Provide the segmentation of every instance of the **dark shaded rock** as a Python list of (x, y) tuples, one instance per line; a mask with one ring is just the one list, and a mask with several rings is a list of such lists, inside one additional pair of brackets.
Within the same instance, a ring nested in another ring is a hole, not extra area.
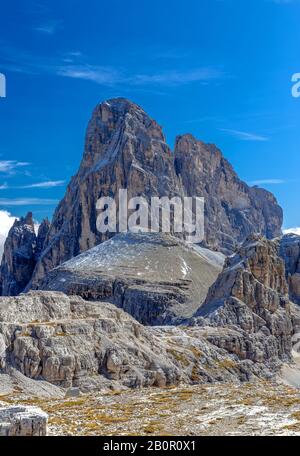
[(29, 212), (26, 217), (16, 220), (8, 235), (5, 243), (3, 256), (0, 271), (0, 295), (7, 296), (15, 296), (24, 291), (26, 287), (31, 279), (34, 270), (39, 257), (43, 249), (44, 244), (50, 225), (48, 219), (44, 220), (39, 227), (37, 236), (36, 236), (32, 212)]
[(300, 305), (300, 236), (293, 234), (289, 234), (282, 237), (280, 243), (280, 254), (283, 259), (285, 263), (286, 277), (288, 282), (289, 288), (290, 299), (297, 304)]
[(36, 248), (37, 242), (32, 215), (32, 213), (28, 213), (26, 217), (15, 221), (13, 226), (10, 230), (5, 243), (3, 256), (1, 264), (0, 274), (1, 290), (1, 295), (16, 295), (22, 292), (30, 280), (36, 263)]
[(41, 254), (44, 248), (45, 241), (47, 237), (50, 227), (50, 223), (47, 217), (46, 219), (44, 219), (40, 225), (38, 230), (37, 241), (37, 247), (36, 252), (38, 258)]

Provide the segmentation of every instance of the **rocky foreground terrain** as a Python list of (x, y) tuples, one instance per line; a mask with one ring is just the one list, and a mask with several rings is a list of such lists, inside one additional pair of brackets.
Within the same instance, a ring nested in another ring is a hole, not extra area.
[(0, 407), (10, 408), (16, 405), (20, 407), (28, 407), (31, 412), (38, 413), (38, 424), (45, 417), (35, 410), (44, 410), (48, 415), (47, 435), (82, 436), (141, 436), (221, 436), (225, 435), (236, 436), (300, 436), (300, 391), (282, 384), (261, 381), (253, 383), (233, 384), (209, 384), (155, 389), (102, 391), (101, 393), (85, 394), (75, 397), (49, 399), (41, 398), (29, 398), (17, 391), (12, 395), (0, 395)]
[[(282, 212), (272, 194), (242, 182), (217, 148), (185, 135), (177, 138), (174, 154), (168, 149), (161, 128), (140, 108), (126, 99), (112, 99), (97, 106), (88, 127), (84, 155), (77, 175), (72, 179), (51, 223), (45, 220), (36, 234), (32, 213), (16, 222), (7, 237), (0, 272), (0, 435), (45, 435), (48, 421), (49, 434), (87, 435), (102, 434), (159, 434), (218, 435), (224, 434), (293, 435), (299, 433), (300, 343), (300, 237), (295, 235), (281, 236)], [(111, 236), (99, 234), (96, 229), (96, 201), (101, 195), (115, 196), (120, 188), (128, 188), (128, 196), (205, 196), (205, 238), (201, 245), (190, 245), (181, 235), (157, 233), (122, 233)]]
[[(298, 392), (283, 386), (274, 385), (275, 381), (296, 387), (300, 387), (300, 371), (299, 336), (300, 308), (290, 300), (284, 260), (280, 256), (282, 240), (269, 241), (259, 236), (250, 236), (235, 254), (226, 260), (223, 270), (208, 291), (206, 299), (192, 317), (182, 319), (173, 325), (155, 326), (143, 325), (122, 309), (122, 301), (114, 303), (114, 295), (104, 294), (106, 300), (98, 301), (54, 291), (55, 283), (64, 283), (66, 270), (72, 271), (72, 279), (83, 285), (81, 263), (89, 278), (88, 252), (55, 271), (50, 280), (52, 291), (34, 291), (14, 297), (2, 298), (0, 304), (0, 392), (3, 402), (10, 404), (12, 392), (22, 404), (37, 405), (50, 413), (50, 433), (132, 433), (137, 419), (141, 433), (187, 433), (179, 424), (189, 409), (194, 420), (189, 432), (203, 434), (246, 433), (247, 424), (252, 423), (254, 433), (260, 422), (265, 424), (258, 433), (294, 434), (298, 428), (296, 399), (286, 408), (265, 406), (271, 394), (270, 404), (277, 394), (287, 392), (297, 399)], [(133, 411), (135, 400), (148, 406), (143, 419), (133, 418), (122, 425), (124, 418), (123, 408)], [(160, 392), (148, 390), (140, 393), (131, 393), (126, 390), (141, 388), (159, 388)], [(166, 417), (159, 406), (161, 400), (169, 405)], [(276, 427), (267, 425), (277, 413)], [(120, 402), (111, 407), (114, 396), (120, 396)], [(180, 258), (182, 251), (172, 254)], [(174, 407), (174, 416), (167, 415)], [(162, 291), (156, 286), (157, 297)], [(202, 399), (196, 399), (200, 390)], [(249, 398), (251, 407), (245, 407)], [(73, 398), (74, 388), (79, 388)], [(213, 401), (208, 395), (213, 391)], [(92, 249), (91, 256), (93, 260), (95, 253)], [(261, 393), (262, 399), (256, 404)], [(237, 430), (236, 423), (241, 425)]]

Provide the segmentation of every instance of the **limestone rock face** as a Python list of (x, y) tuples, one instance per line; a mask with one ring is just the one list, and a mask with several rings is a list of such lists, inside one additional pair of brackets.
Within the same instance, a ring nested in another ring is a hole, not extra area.
[(205, 230), (206, 236), (205, 245), (231, 254), (235, 247), (245, 240), (250, 233), (259, 233), (270, 239), (281, 235), (282, 211), (273, 195), (265, 190), (249, 186), (240, 180), (230, 164), (223, 156), (221, 152), (216, 146), (199, 141), (189, 134), (177, 137), (175, 149), (175, 169), (180, 178), (188, 196), (200, 196), (205, 198)]
[(5, 243), (3, 256), (0, 271), (0, 295), (15, 296), (22, 292), (30, 281), (39, 256), (42, 250), (44, 242), (49, 227), (49, 223), (46, 219), (40, 226), (36, 236), (32, 213), (29, 212), (26, 217), (16, 220), (8, 235)]
[(46, 237), (43, 251), (35, 269), (30, 287), (35, 289), (38, 284), (51, 269), (106, 240), (109, 237), (98, 232), (96, 226), (96, 203), (100, 196), (117, 197), (119, 189), (127, 188), (129, 198), (133, 196), (143, 196), (148, 200), (154, 196), (201, 196), (206, 198), (206, 225), (205, 246), (228, 253), (233, 251), (236, 244), (245, 240), (249, 233), (258, 232), (270, 238), (280, 235), (282, 220), (282, 212), (273, 195), (264, 190), (249, 187), (240, 180), (230, 165), (215, 146), (207, 145), (187, 135), (177, 138), (174, 155), (166, 143), (161, 127), (137, 105), (123, 98), (117, 98), (102, 103), (96, 107), (88, 126), (83, 157), (78, 173), (72, 178), (65, 195), (55, 212), (49, 231)]
[(95, 246), (109, 237), (98, 232), (96, 226), (96, 202), (102, 196), (118, 197), (119, 189), (128, 189), (128, 198), (135, 196), (145, 196), (148, 200), (153, 196), (180, 195), (182, 191), (174, 169), (171, 151), (167, 145), (160, 126), (139, 107), (130, 101), (123, 99), (113, 99), (98, 105), (94, 111), (87, 130), (84, 155), (78, 172), (69, 185), (65, 196), (56, 210), (46, 241), (45, 248), (40, 260), (37, 265), (32, 282), (33, 287), (50, 270), (67, 260)]
[[(246, 380), (259, 375), (264, 377), (272, 374), (264, 364), (249, 363), (206, 340), (206, 328), (193, 327), (185, 328), (168, 326), (164, 327), (146, 327), (140, 324), (128, 314), (111, 304), (102, 302), (88, 302), (79, 297), (70, 297), (54, 292), (31, 292), (17, 297), (0, 297), (0, 333), (2, 337), (4, 349), (1, 354), (2, 373), (9, 373), (12, 367), (33, 381), (45, 381), (62, 388), (78, 388), (82, 391), (123, 386), (134, 388), (140, 387), (176, 385), (180, 382), (191, 383)], [(224, 337), (228, 334), (224, 328)]]
[(205, 324), (209, 321), (214, 326), (219, 327), (234, 326), (239, 334), (234, 338), (222, 338), (215, 334), (214, 341), (217, 345), (237, 354), (241, 357), (257, 361), (275, 359), (288, 360), (291, 353), (293, 329), (293, 319), (291, 312), (284, 263), (279, 254), (279, 245), (277, 241), (270, 241), (258, 236), (250, 236), (236, 254), (228, 258), (225, 264), (224, 269), (217, 280), (210, 289), (205, 302), (195, 315), (205, 317)]
[(300, 236), (293, 234), (289, 234), (284, 236), (283, 236), (280, 242), (280, 254), (284, 260), (285, 264), (286, 273), (286, 277), (289, 285), (289, 289), (290, 299), (297, 304), (300, 305)]
[(29, 406), (7, 406), (5, 407), (0, 407), (0, 436), (47, 436), (47, 429), (48, 415), (37, 407)]
[(169, 324), (179, 318), (187, 318), (192, 316), (200, 303), (204, 301), (209, 288), (217, 278), (222, 269), (224, 258), (222, 254), (210, 251), (204, 248), (189, 245), (185, 242), (170, 235), (158, 233), (128, 233), (118, 235), (52, 270), (45, 278), (40, 287), (44, 290), (61, 291), (69, 295), (80, 295), (85, 299), (97, 301), (108, 300), (127, 312), (140, 322), (148, 325)]

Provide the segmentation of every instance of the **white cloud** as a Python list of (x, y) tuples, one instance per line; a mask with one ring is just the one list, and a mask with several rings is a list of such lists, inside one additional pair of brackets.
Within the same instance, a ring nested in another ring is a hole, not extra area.
[(294, 228), (284, 229), (283, 232), (285, 234), (295, 234), (300, 236), (300, 227), (296, 227)]
[(0, 258), (2, 258), (3, 250), (5, 241), (9, 231), (13, 224), (16, 219), (16, 217), (12, 216), (9, 212), (0, 210)]
[(108, 67), (97, 66), (87, 65), (77, 65), (65, 65), (58, 67), (55, 71), (56, 74), (60, 76), (76, 79), (80, 79), (92, 81), (96, 83), (104, 85), (108, 85), (122, 82), (123, 78), (118, 71)]
[(28, 166), (31, 163), (25, 162), (21, 162), (14, 160), (4, 160), (0, 161), (0, 173), (12, 174), (19, 168)]
[(268, 141), (269, 139), (268, 137), (253, 133), (246, 132), (237, 130), (229, 129), (220, 129), (220, 131), (222, 131), (243, 141), (258, 141), (262, 142), (264, 141)]
[(262, 180), (258, 180), (250, 181), (249, 184), (252, 185), (267, 185), (269, 184), (278, 185), (286, 183), (286, 181), (282, 179), (260, 179)]
[(91, 65), (75, 65), (62, 66), (57, 69), (56, 74), (61, 76), (78, 79), (89, 80), (103, 85), (108, 84), (126, 84), (134, 86), (149, 85), (179, 85), (196, 82), (206, 82), (211, 80), (220, 78), (224, 74), (213, 68), (201, 68), (184, 71), (180, 71), (174, 70), (166, 72), (159, 72), (151, 74), (142, 74), (124, 75), (117, 70), (109, 67), (103, 67)]

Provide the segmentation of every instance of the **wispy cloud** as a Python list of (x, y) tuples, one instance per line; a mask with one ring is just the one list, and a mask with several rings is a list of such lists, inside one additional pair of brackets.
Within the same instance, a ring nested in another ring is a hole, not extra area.
[(268, 137), (264, 136), (254, 133), (246, 132), (238, 130), (230, 129), (225, 129), (223, 128), (219, 130), (235, 137), (240, 140), (245, 141), (260, 141), (258, 142), (268, 141), (269, 139)]
[(55, 74), (61, 76), (76, 79), (80, 79), (85, 80), (92, 81), (99, 84), (106, 85), (110, 85), (120, 83), (124, 80), (124, 77), (116, 70), (112, 68), (108, 67), (95, 66), (87, 65), (61, 65), (55, 69)]
[(201, 68), (185, 71), (180, 71), (174, 70), (166, 72), (159, 72), (151, 74), (141, 74), (129, 75), (123, 74), (117, 70), (110, 67), (104, 67), (89, 65), (70, 65), (57, 68), (56, 74), (61, 76), (92, 81), (102, 85), (125, 84), (136, 86), (149, 85), (181, 85), (196, 82), (205, 82), (220, 78), (223, 73), (213, 68)]
[(60, 58), (45, 58), (37, 56), (11, 49), (0, 49), (0, 54), (2, 62), (2, 68), (14, 72), (21, 72), (34, 75), (47, 74), (75, 79), (91, 81), (101, 85), (112, 86), (117, 86), (124, 85), (130, 87), (153, 86), (176, 86), (193, 83), (206, 83), (226, 77), (225, 73), (220, 69), (212, 67), (201, 67), (191, 68), (183, 71), (176, 68), (166, 71), (158, 69), (152, 73), (143, 72), (139, 73), (130, 73), (119, 68), (106, 65), (100, 65), (88, 63), (83, 55), (80, 51), (74, 51), (63, 54)]
[(0, 207), (24, 206), (41, 205), (47, 205), (51, 206), (52, 205), (56, 205), (58, 202), (58, 200), (52, 199), (31, 198), (24, 198), (14, 199), (0, 198)]
[(40, 182), (22, 186), (17, 188), (27, 189), (34, 188), (46, 189), (63, 186), (65, 183), (65, 181), (61, 180), (57, 181), (50, 181)]
[(267, 184), (273, 185), (277, 185), (284, 184), (288, 181), (281, 179), (260, 179), (262, 180), (258, 180), (250, 181), (249, 184), (252, 185), (269, 185)]
[(48, 35), (54, 35), (58, 30), (62, 28), (62, 21), (60, 20), (53, 20), (42, 24), (34, 28), (35, 31)]
[(21, 162), (14, 160), (3, 160), (5, 161), (0, 161), (0, 173), (10, 174), (14, 174), (19, 168), (22, 168), (27, 166), (31, 163), (25, 162)]
[(19, 186), (10, 186), (6, 183), (2, 184), (0, 184), (0, 190), (13, 189), (33, 189), (35, 188), (46, 189), (64, 186), (65, 182), (64, 180), (60, 180), (58, 181), (46, 181)]
[(218, 79), (224, 75), (224, 73), (216, 69), (212, 68), (198, 68), (190, 70), (184, 71), (179, 71), (175, 70), (164, 72), (159, 72), (151, 74), (138, 74), (128, 79), (130, 83), (137, 84), (152, 84), (175, 85), (180, 85), (189, 83), (198, 82), (209, 81), (214, 79)]

